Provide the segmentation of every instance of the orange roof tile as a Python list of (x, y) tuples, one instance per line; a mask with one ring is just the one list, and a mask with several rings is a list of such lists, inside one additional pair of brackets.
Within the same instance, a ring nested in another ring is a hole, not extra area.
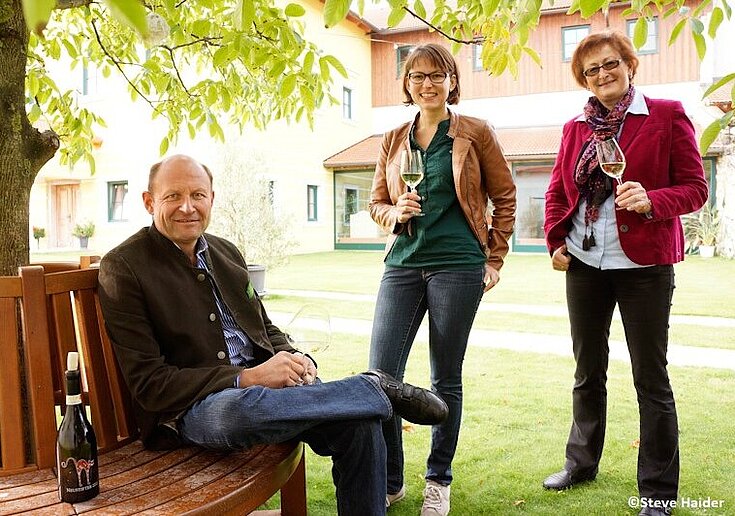
[[(506, 156), (508, 159), (529, 158), (553, 158), (557, 154), (561, 138), (562, 130), (561, 126), (514, 128), (496, 129), (496, 133)], [(323, 163), (324, 167), (334, 169), (345, 169), (374, 168), (378, 157), (382, 135), (374, 135), (360, 141), (345, 149), (325, 159)]]

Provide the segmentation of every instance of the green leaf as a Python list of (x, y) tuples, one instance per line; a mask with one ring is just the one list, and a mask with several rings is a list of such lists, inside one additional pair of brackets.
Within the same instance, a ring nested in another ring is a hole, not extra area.
[(701, 20), (694, 18), (690, 18), (690, 28), (694, 35), (701, 35), (704, 31), (704, 25), (701, 21)]
[(697, 33), (692, 33), (692, 37), (694, 41), (700, 61), (704, 59), (706, 52), (706, 43), (705, 39), (701, 34)]
[(169, 139), (165, 136), (161, 141), (160, 145), (159, 146), (159, 153), (161, 156), (165, 155), (168, 150), (169, 146)]
[(323, 61), (327, 63), (340, 74), (343, 78), (348, 78), (348, 74), (346, 70), (340, 61), (335, 57), (331, 55), (327, 55), (320, 58), (320, 63)]
[(27, 93), (31, 98), (35, 97), (38, 93), (40, 85), (37, 75), (33, 74), (28, 74), (26, 78), (27, 80)]
[(23, 0), (23, 13), (27, 26), (30, 30), (35, 31), (39, 36), (43, 37), (43, 31), (45, 28), (50, 17), (52, 11), (56, 5), (56, 0)]
[(285, 77), (281, 84), (279, 93), (281, 98), (286, 99), (285, 98), (289, 97), (294, 90), (296, 85), (297, 79), (297, 75), (292, 74)]
[(427, 12), (425, 7), (422, 1), (420, 0), (415, 0), (414, 5), (414, 10), (418, 16), (424, 19), (428, 18), (427, 17)]
[(146, 10), (142, 3), (138, 0), (104, 0), (110, 9), (113, 16), (119, 21), (137, 31), (141, 37), (145, 38), (148, 36), (149, 30), (146, 15)]
[(687, 22), (687, 18), (682, 18), (677, 22), (672, 30), (668, 43), (670, 47), (673, 44), (679, 36), (684, 28)]
[(500, 0), (482, 0), (482, 9), (483, 15), (489, 18), (495, 13), (498, 7)]
[(390, 13), (387, 20), (387, 25), (390, 27), (394, 27), (398, 25), (403, 19), (407, 13), (403, 8), (393, 8)]
[(706, 155), (709, 148), (716, 139), (722, 129), (722, 118), (711, 123), (703, 132), (701, 137), (699, 147), (701, 157), (702, 156)]
[(704, 93), (702, 97), (703, 99), (709, 96), (713, 92), (720, 88), (731, 81), (735, 80), (735, 72), (723, 77), (719, 80), (711, 85)]
[(331, 28), (344, 19), (347, 15), (351, 1), (352, 0), (326, 0), (324, 7), (324, 18), (326, 27)]
[(234, 25), (237, 30), (241, 31), (248, 30), (254, 21), (256, 14), (255, 6), (252, 0), (238, 0), (234, 12)]
[(646, 43), (648, 35), (648, 24), (647, 20), (643, 17), (639, 17), (636, 22), (634, 28), (634, 33), (633, 42), (636, 49), (639, 49)]
[(286, 6), (284, 13), (289, 17), (301, 17), (305, 15), (305, 11), (304, 7), (298, 4), (292, 3)]
[(692, 17), (697, 17), (701, 16), (705, 9), (706, 8), (710, 5), (712, 0), (704, 0), (699, 3), (699, 4), (692, 13)]
[(528, 54), (539, 67), (543, 68), (542, 61), (540, 55), (533, 49), (529, 47), (524, 47), (523, 49), (526, 54)]
[(708, 31), (708, 35), (713, 39), (715, 38), (717, 31), (724, 18), (723, 10), (719, 7), (715, 7), (712, 12), (709, 24)]
[(583, 18), (588, 18), (590, 17), (602, 8), (602, 6), (606, 4), (608, 0), (580, 0), (580, 4), (581, 12)]

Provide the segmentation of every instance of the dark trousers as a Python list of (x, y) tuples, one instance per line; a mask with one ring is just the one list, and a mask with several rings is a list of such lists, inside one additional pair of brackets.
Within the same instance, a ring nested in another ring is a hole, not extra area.
[(678, 427), (675, 403), (667, 371), (668, 324), (674, 285), (673, 266), (667, 265), (633, 269), (602, 270), (591, 267), (574, 258), (566, 275), (567, 299), (576, 367), (573, 394), (573, 421), (566, 449), (566, 468), (575, 479), (596, 474), (604, 443), (606, 422), (608, 347), (609, 330), (615, 305), (619, 307), (630, 357), (640, 416), (640, 444), (638, 458), (638, 484), (640, 497), (673, 501), (677, 498), (679, 470)]

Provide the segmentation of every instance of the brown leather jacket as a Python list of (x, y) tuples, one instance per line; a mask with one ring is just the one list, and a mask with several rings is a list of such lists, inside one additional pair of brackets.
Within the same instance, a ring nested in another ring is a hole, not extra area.
[[(516, 191), (510, 169), (494, 132), (485, 120), (457, 114), (450, 111), (450, 123), (448, 134), (454, 140), (452, 150), (452, 164), (455, 188), (460, 205), (471, 229), (478, 240), (487, 258), (487, 264), (499, 271), (509, 248), (508, 241), (514, 229), (516, 202)], [(399, 174), (400, 151), (409, 148), (409, 133), (414, 122), (406, 123), (384, 135), (373, 181), (369, 208), (372, 219), (389, 233), (386, 249), (386, 254), (390, 251), (398, 235), (404, 231), (406, 225), (397, 221), (398, 214), (394, 208), (399, 196), (407, 190)], [(488, 200), (492, 201), (493, 211), (490, 231), (486, 215)]]

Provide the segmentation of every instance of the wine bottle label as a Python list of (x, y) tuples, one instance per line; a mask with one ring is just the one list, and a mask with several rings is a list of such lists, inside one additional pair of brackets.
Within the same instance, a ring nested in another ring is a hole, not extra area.
[(59, 493), (61, 500), (72, 503), (86, 500), (98, 494), (99, 488), (98, 468), (96, 459), (92, 458), (69, 457), (63, 460), (59, 457)]
[(78, 405), (82, 403), (81, 396), (81, 395), (77, 394), (79, 395), (67, 395), (66, 398), (66, 404), (69, 405)]

